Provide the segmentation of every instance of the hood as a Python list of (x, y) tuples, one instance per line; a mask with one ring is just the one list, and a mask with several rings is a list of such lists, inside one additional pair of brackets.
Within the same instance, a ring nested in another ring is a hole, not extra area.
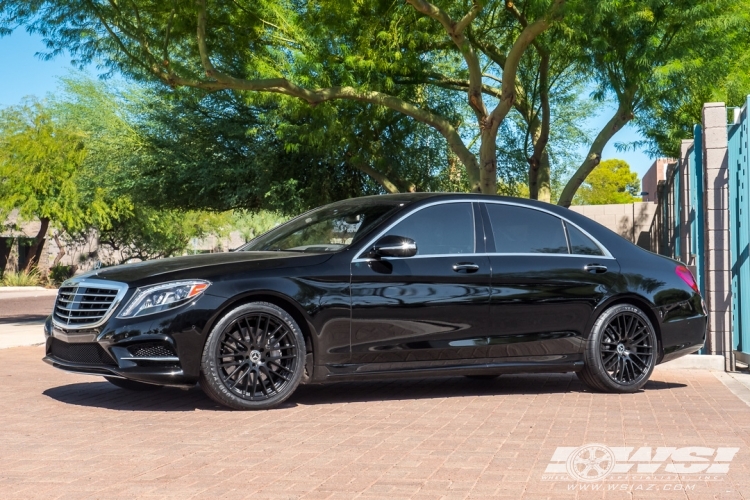
[(87, 277), (129, 283), (150, 281), (157, 282), (165, 279), (170, 274), (169, 279), (200, 278), (207, 277), (215, 272), (228, 272), (228, 267), (234, 273), (253, 270), (306, 266), (322, 263), (331, 257), (333, 253), (319, 254), (308, 254), (296, 252), (274, 252), (235, 252), (192, 255), (146, 261), (104, 268), (81, 275), (76, 278)]

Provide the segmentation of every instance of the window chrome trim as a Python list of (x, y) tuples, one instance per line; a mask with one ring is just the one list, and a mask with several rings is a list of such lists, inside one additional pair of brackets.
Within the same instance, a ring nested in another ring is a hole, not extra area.
[[(486, 256), (557, 256), (596, 259), (616, 260), (606, 247), (579, 225), (566, 218), (546, 209), (508, 201), (499, 201), (476, 198), (469, 198), (465, 199), (442, 200), (426, 204), (398, 218), (364, 245), (364, 250), (359, 252), (359, 256), (354, 258), (350, 263), (365, 262), (370, 262), (378, 259), (363, 257), (376, 241), (395, 226), (405, 219), (426, 208), (438, 205), (453, 203), (479, 203), (515, 206), (545, 213), (557, 218), (562, 222), (572, 225), (593, 241), (603, 253), (603, 255), (548, 253), (504, 253), (500, 252), (488, 253), (467, 253), (445, 254), (417, 255), (410, 257), (388, 257), (383, 260), (427, 258), (432, 257)], [(476, 230), (474, 235), (475, 243), (474, 248), (476, 251)], [(567, 230), (563, 228), (565, 233), (567, 239)]]
[[(407, 218), (426, 208), (439, 205), (453, 203), (465, 203), (469, 205), (472, 215), (473, 248), (475, 252), (477, 248), (477, 236), (475, 227), (477, 215), (472, 204), (476, 200), (443, 200), (424, 205), (400, 217), (383, 230), (374, 237), (364, 246), (364, 250), (360, 251), (358, 257), (353, 258), (352, 263), (359, 262), (369, 262), (377, 259), (362, 256), (366, 255), (375, 243), (379, 239), (394, 227)], [(432, 254), (430, 255), (417, 255), (410, 257), (383, 257), (386, 259), (415, 258), (434, 257), (438, 255)], [(459, 255), (477, 255), (474, 253), (463, 253), (459, 254), (445, 254), (450, 256)]]
[(51, 316), (53, 325), (63, 330), (71, 331), (72, 330), (88, 330), (102, 326), (109, 320), (122, 301), (128, 290), (128, 285), (124, 283), (85, 277), (83, 278), (72, 278), (64, 282), (60, 287), (78, 287), (83, 286), (87, 287), (117, 290), (117, 293), (108, 310), (99, 320), (93, 323), (80, 324), (76, 325), (69, 325), (58, 322), (55, 318), (54, 310), (57, 306), (57, 295)]

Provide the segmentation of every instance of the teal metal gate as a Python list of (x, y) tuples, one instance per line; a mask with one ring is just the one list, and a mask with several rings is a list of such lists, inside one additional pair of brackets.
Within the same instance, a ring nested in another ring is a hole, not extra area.
[(704, 189), (702, 148), (702, 129), (700, 125), (694, 125), (694, 143), (689, 155), (689, 190), (690, 194), (688, 220), (691, 236), (690, 241), (693, 264), (695, 268), (695, 276), (702, 296), (705, 296), (704, 255), (705, 251), (704, 208)]
[(733, 342), (738, 360), (746, 362), (750, 361), (750, 264), (748, 253), (750, 241), (750, 184), (748, 176), (749, 161), (748, 152), (750, 148), (750, 117), (748, 113), (750, 106), (750, 95), (740, 111), (739, 122), (728, 126), (728, 149), (730, 240), (732, 288), (732, 310)]

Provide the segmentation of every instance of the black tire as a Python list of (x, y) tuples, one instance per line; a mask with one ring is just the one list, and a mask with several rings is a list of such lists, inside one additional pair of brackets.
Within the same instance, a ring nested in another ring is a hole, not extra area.
[(200, 386), (209, 397), (218, 403), (236, 410), (261, 410), (278, 406), (291, 396), (299, 384), (305, 368), (305, 342), (299, 326), (287, 312), (275, 305), (263, 302), (254, 302), (237, 307), (225, 315), (216, 325), (208, 336), (202, 356), (200, 380)]
[(465, 375), (465, 377), (473, 380), (484, 381), (488, 381), (496, 379), (500, 377), (500, 374), (481, 374), (479, 375)]
[(658, 344), (655, 330), (650, 320), (642, 310), (630, 304), (620, 304), (611, 307), (602, 313), (596, 322), (588, 339), (584, 356), (584, 368), (575, 374), (584, 384), (594, 390), (602, 392), (627, 393), (637, 392), (645, 385), (653, 371), (658, 354)]
[(123, 389), (134, 391), (152, 391), (157, 390), (163, 387), (159, 385), (145, 383), (131, 380), (113, 377), (104, 377), (107, 381), (116, 386)]

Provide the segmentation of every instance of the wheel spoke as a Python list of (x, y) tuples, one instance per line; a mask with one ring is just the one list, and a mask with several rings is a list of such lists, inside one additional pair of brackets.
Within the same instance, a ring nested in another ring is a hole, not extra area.
[(262, 390), (266, 396), (270, 396), (270, 394), (266, 386), (266, 378), (272, 386), (271, 388), (274, 389), (273, 383), (270, 379), (270, 378), (267, 374), (263, 374), (265, 375), (265, 377), (261, 377), (260, 368), (259, 366), (258, 375), (260, 377), (261, 387)]
[[(250, 370), (250, 369), (248, 366), (246, 370), (234, 380), (234, 383), (229, 386), (230, 390), (235, 388), (240, 381), (245, 377)], [(240, 372), (242, 372), (242, 368), (244, 368), (244, 366), (240, 366), (234, 371), (230, 374), (230, 378), (234, 375)]]
[(617, 360), (618, 358), (617, 354), (616, 353), (612, 355), (609, 358), (603, 359), (603, 362), (604, 366), (607, 371), (611, 370), (613, 365), (612, 362)]
[(278, 367), (278, 368), (282, 369), (291, 374), (295, 373), (290, 369), (287, 367), (286, 367), (274, 360), (270, 360), (268, 363)]

